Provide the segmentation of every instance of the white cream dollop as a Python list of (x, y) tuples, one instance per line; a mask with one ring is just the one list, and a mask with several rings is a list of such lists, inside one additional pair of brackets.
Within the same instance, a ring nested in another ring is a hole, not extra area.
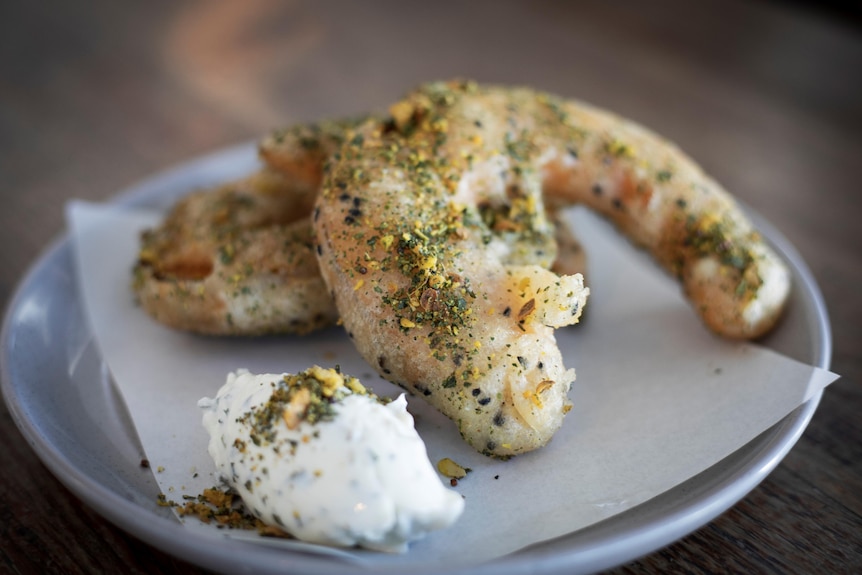
[(267, 404), (283, 374), (253, 374), (244, 369), (228, 375), (227, 380), (214, 399), (202, 398), (197, 405), (204, 410), (203, 424), (210, 435), (209, 452), (222, 476), (240, 495), (247, 509), (267, 524), (277, 526), (301, 540), (328, 545), (361, 547), (390, 552), (404, 552), (408, 542), (454, 523), (464, 509), (463, 497), (443, 485), (427, 456), (425, 445), (414, 428), (412, 416), (407, 412), (404, 394), (384, 406), (373, 396), (350, 393), (333, 404), (335, 415), (313, 423), (303, 420), (291, 430), (281, 417), (272, 426), (272, 441), (253, 441), (254, 428), (246, 414)]

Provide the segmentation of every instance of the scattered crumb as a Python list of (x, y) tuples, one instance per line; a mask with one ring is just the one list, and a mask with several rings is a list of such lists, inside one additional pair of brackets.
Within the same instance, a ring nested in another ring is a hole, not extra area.
[(454, 480), (463, 479), (471, 470), (471, 469), (463, 467), (449, 458), (444, 458), (437, 462), (437, 469), (441, 474)]
[(269, 537), (292, 538), (289, 534), (276, 527), (267, 525), (252, 515), (243, 507), (240, 497), (234, 492), (227, 488), (212, 487), (204, 490), (202, 494), (196, 496), (182, 495), (183, 503), (179, 503), (169, 499), (163, 494), (158, 495), (157, 505), (164, 507), (172, 507), (180, 517), (194, 517), (206, 524), (215, 523), (218, 528), (238, 529), (256, 531), (261, 535)]

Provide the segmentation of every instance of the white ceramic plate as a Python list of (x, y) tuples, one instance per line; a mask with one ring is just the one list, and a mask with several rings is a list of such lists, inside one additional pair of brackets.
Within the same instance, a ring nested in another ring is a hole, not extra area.
[[(16, 423), (44, 463), (72, 491), (110, 521), (156, 547), (212, 570), (227, 572), (245, 570), (263, 573), (342, 573), (346, 566), (339, 558), (285, 551), (184, 529), (169, 510), (155, 504), (159, 490), (151, 471), (140, 466), (142, 451), (127, 412), (94, 345), (78, 295), (70, 239), (65, 236), (56, 241), (34, 265), (17, 290), (4, 321), (0, 349), (3, 395)], [(469, 573), (590, 572), (621, 564), (665, 546), (700, 527), (739, 501), (772, 471), (799, 438), (817, 407), (819, 394), (738, 451), (692, 479), (642, 505), (583, 530), (528, 548), (499, 560), (469, 568)], [(766, 346), (808, 364), (827, 369), (831, 358), (831, 339), (827, 313), (819, 290), (803, 260), (783, 236), (755, 213), (750, 216), (791, 267), (794, 277), (794, 291), (787, 314), (777, 330), (763, 342)], [(152, 178), (118, 195), (115, 202), (131, 206), (167, 208), (179, 194), (246, 174), (257, 166), (254, 145), (242, 145), (198, 159)], [(410, 569), (416, 575), (431, 571), (431, 567)], [(380, 568), (357, 565), (354, 569)]]

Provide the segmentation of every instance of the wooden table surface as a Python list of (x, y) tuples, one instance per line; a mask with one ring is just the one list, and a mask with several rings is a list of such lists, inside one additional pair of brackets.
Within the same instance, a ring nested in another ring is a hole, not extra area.
[[(673, 545), (618, 569), (618, 573), (862, 573), (862, 268), (862, 27), (837, 17), (783, 3), (663, 0), (645, 6), (621, 2), (288, 2), (272, 0), (237, 2), (120, 2), (87, 0), (76, 2), (2, 2), (0, 6), (0, 301), (6, 307), (22, 275), (50, 241), (64, 233), (63, 205), (70, 198), (102, 200), (154, 172), (224, 146), (257, 138), (272, 128), (306, 120), (378, 110), (420, 81), (454, 76), (529, 85), (598, 104), (635, 119), (675, 141), (726, 186), (783, 231), (810, 266), (821, 287), (831, 315), (834, 348), (832, 369), (844, 377), (829, 388), (802, 439), (766, 480), (731, 510)], [(0, 421), (0, 571), (14, 573), (195, 573), (200, 569), (157, 550), (112, 526), (67, 491), (47, 470), (24, 441), (4, 405)]]

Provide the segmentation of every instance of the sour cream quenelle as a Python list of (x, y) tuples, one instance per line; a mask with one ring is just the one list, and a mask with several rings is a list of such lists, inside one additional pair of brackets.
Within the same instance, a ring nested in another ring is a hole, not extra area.
[(358, 380), (337, 371), (316, 366), (296, 375), (278, 374), (254, 374), (242, 369), (230, 374), (214, 399), (202, 398), (197, 405), (204, 410), (203, 423), (210, 435), (209, 452), (224, 480), (239, 493), (247, 509), (265, 523), (276, 526), (304, 541), (337, 546), (357, 546), (389, 552), (405, 552), (408, 542), (454, 523), (464, 508), (462, 496), (442, 484), (427, 456), (425, 446), (415, 429), (403, 395), (387, 404), (366, 390)]

